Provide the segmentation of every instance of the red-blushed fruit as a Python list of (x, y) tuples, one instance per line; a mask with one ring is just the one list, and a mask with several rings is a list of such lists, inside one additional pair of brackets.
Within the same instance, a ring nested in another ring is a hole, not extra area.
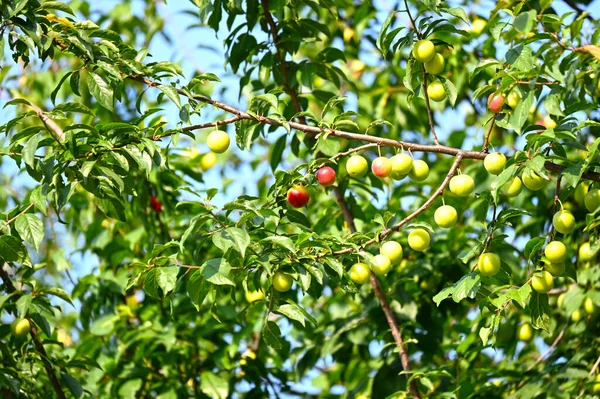
[(372, 163), (371, 168), (374, 175), (380, 178), (384, 178), (390, 175), (392, 171), (392, 162), (388, 158), (384, 157), (377, 157)]
[(151, 196), (150, 201), (150, 205), (152, 208), (156, 213), (160, 213), (162, 210), (162, 205), (156, 196)]
[(319, 169), (316, 174), (317, 179), (319, 183), (323, 186), (330, 186), (334, 184), (336, 180), (336, 173), (334, 169), (328, 166), (326, 166)]
[(291, 205), (295, 208), (301, 208), (305, 206), (309, 202), (310, 196), (309, 192), (307, 188), (301, 185), (296, 185), (289, 189), (287, 195), (287, 199), (290, 205)]
[(505, 100), (504, 96), (500, 93), (492, 93), (488, 98), (488, 107), (492, 113), (500, 113), (503, 107)]

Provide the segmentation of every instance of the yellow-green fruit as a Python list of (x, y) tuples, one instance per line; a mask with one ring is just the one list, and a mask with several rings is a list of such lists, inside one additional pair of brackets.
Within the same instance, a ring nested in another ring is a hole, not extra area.
[(557, 301), (557, 306), (560, 308), (562, 308), (564, 303), (565, 293), (561, 293), (558, 298)]
[(584, 302), (584, 308), (587, 314), (592, 314), (594, 313), (596, 309), (594, 303), (591, 299), (592, 298), (586, 298), (586, 300)]
[(552, 289), (554, 284), (553, 277), (549, 272), (545, 271), (537, 272), (533, 275), (531, 282), (533, 289), (539, 293), (546, 293)]
[(496, 275), (499, 271), (501, 267), (501, 263), (500, 258), (497, 254), (493, 253), (486, 252), (486, 253), (481, 254), (478, 260), (478, 268), (481, 273), (486, 276), (492, 276)]
[(487, 24), (486, 21), (480, 18), (475, 18), (472, 23), (472, 27), (471, 31), (477, 35), (481, 34), (485, 28)]
[(425, 251), (429, 247), (430, 241), (430, 235), (426, 230), (418, 228), (412, 231), (411, 232), (408, 237), (408, 243), (411, 248), (416, 251)]
[(257, 291), (246, 291), (245, 293), (245, 297), (247, 301), (247, 302), (251, 303), (260, 300), (264, 298), (264, 292), (260, 290), (255, 290)]
[(528, 189), (533, 191), (537, 191), (543, 188), (545, 184), (545, 180), (543, 178), (533, 171), (530, 171), (528, 174), (525, 170), (522, 175), (522, 179), (523, 183)]
[(29, 321), (28, 320), (24, 318), (19, 318), (21, 319), (15, 319), (11, 325), (11, 332), (16, 338), (21, 339), (25, 337), (29, 334), (31, 330), (31, 326)]
[(548, 115), (547, 114), (544, 118), (543, 122), (545, 127), (548, 129), (553, 129), (557, 127), (557, 123)]
[(372, 269), (373, 273), (379, 276), (386, 275), (390, 271), (391, 267), (391, 263), (390, 258), (384, 255), (379, 254), (379, 255), (374, 256), (372, 263)]
[(444, 87), (442, 83), (438, 81), (436, 81), (427, 86), (427, 93), (430, 99), (436, 102), (440, 102), (446, 99), (446, 92)]
[(429, 175), (429, 166), (425, 161), (421, 160), (414, 160), (412, 168), (409, 173), (410, 179), (416, 182), (421, 182), (427, 179)]
[(491, 174), (496, 175), (500, 174), (503, 171), (506, 164), (506, 158), (504, 154), (496, 152), (494, 152), (487, 155), (484, 160), (484, 166), (487, 171)]
[(512, 180), (502, 186), (502, 193), (506, 196), (510, 198), (512, 198), (518, 196), (522, 190), (522, 182), (520, 178), (515, 176)]
[[(595, 376), (595, 381), (592, 386), (592, 392), (595, 394), (600, 394), (600, 374), (599, 374)], [(599, 80), (598, 87), (598, 91), (600, 94), (600, 82)]]
[(351, 267), (350, 272), (350, 278), (357, 284), (363, 284), (369, 281), (370, 274), (370, 270), (366, 264), (362, 263), (356, 263)]
[(592, 259), (592, 253), (591, 249), (590, 244), (589, 242), (584, 242), (580, 247), (578, 251), (578, 257), (579, 261), (588, 261)]
[(513, 109), (515, 109), (521, 101), (522, 97), (522, 95), (519, 89), (513, 89), (509, 94), (507, 97), (507, 104)]
[(392, 176), (396, 175), (399, 176), (405, 176), (412, 170), (413, 166), (413, 160), (408, 154), (402, 153), (392, 156), (390, 159), (392, 166)]
[(528, 342), (532, 339), (533, 335), (533, 329), (529, 323), (523, 323), (525, 324), (521, 325), (518, 331), (518, 338), (519, 340), (524, 342)]
[(600, 209), (600, 189), (598, 189), (594, 188), (594, 189), (589, 190), (585, 197), (584, 201), (586, 209), (590, 212), (595, 212), (599, 207)]
[(434, 58), (435, 54), (435, 46), (431, 41), (427, 40), (420, 40), (415, 43), (412, 53), (416, 60), (425, 63), (430, 61)]
[(575, 190), (574, 195), (575, 200), (578, 204), (583, 205), (585, 204), (585, 197), (588, 192), (589, 188), (589, 184), (584, 182), (580, 182), (577, 186)]
[(566, 247), (562, 242), (558, 241), (552, 241), (545, 247), (544, 253), (547, 259), (552, 263), (559, 263), (565, 260), (567, 255), (567, 251)]
[(281, 272), (276, 272), (273, 278), (272, 284), (275, 289), (280, 292), (286, 292), (290, 290), (292, 286), (293, 282), (292, 277), (288, 274)]
[(564, 273), (565, 269), (565, 262), (551, 263), (546, 262), (544, 267), (546, 271), (547, 271), (553, 275), (553, 276), (558, 277), (562, 275)]
[(583, 315), (580, 309), (576, 309), (571, 315), (571, 319), (573, 322), (577, 322), (580, 321)]
[(444, 205), (438, 208), (437, 208), (434, 214), (434, 219), (437, 224), (441, 227), (446, 228), (451, 228), (456, 224), (457, 220), (457, 212), (455, 208), (449, 205)]
[(403, 252), (402, 246), (396, 241), (387, 241), (381, 245), (380, 254), (385, 256), (390, 259), (391, 263), (396, 264), (402, 260)]
[(202, 156), (200, 163), (201, 164), (201, 168), (205, 171), (209, 169), (215, 165), (217, 160), (216, 154), (212, 152), (210, 152)]
[(449, 183), (449, 188), (451, 192), (461, 197), (465, 197), (469, 195), (473, 192), (475, 185), (473, 178), (468, 175), (463, 174), (457, 175), (452, 177)]
[(230, 139), (227, 133), (223, 131), (219, 130), (215, 130), (208, 135), (207, 142), (208, 146), (210, 150), (216, 153), (221, 153), (225, 152), (228, 148), (230, 144)]
[(567, 234), (571, 232), (574, 228), (575, 224), (575, 219), (573, 215), (570, 211), (566, 210), (562, 210), (554, 214), (553, 219), (553, 225), (556, 231), (563, 234)]
[(434, 75), (437, 75), (443, 72), (445, 64), (445, 62), (444, 58), (441, 54), (437, 53), (434, 56), (430, 61), (425, 63), (425, 68), (427, 73)]
[(351, 177), (358, 178), (362, 177), (367, 173), (368, 165), (367, 160), (363, 157), (359, 155), (353, 155), (347, 160), (346, 164), (346, 168), (348, 173)]

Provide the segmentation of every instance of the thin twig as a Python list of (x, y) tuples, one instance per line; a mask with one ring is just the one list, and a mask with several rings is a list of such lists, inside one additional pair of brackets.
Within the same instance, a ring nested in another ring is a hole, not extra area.
[(489, 140), (492, 132), (494, 128), (496, 119), (498, 114), (494, 114), (494, 116), (492, 117), (490, 126), (484, 137), (484, 141), (483, 146), (481, 152), (487, 154), (488, 152)]
[[(234, 123), (242, 119), (239, 115), (237, 115), (229, 119), (219, 120), (203, 124), (189, 126), (178, 129), (178, 131), (190, 131), (197, 130), (229, 124)], [(169, 132), (169, 134), (162, 135), (159, 137), (164, 137), (174, 134), (173, 132)]]
[[(560, 201), (559, 198), (562, 175), (559, 175), (557, 179), (556, 186), (555, 194), (553, 203), (553, 207), (552, 216), (556, 214), (557, 206), (558, 202)], [(550, 236), (550, 241), (554, 240), (555, 232), (554, 224), (552, 222), (551, 224), (551, 228), (549, 236)]]
[(600, 356), (599, 356), (595, 363), (590, 371), (589, 376), (594, 375), (600, 364)]
[(538, 364), (548, 355), (551, 353), (558, 344), (563, 337), (566, 330), (568, 326), (568, 324), (566, 324), (550, 347), (542, 354), (538, 357), (534, 363), (528, 367), (526, 371), (530, 371)]
[(33, 203), (30, 203), (24, 210), (20, 212), (14, 217), (6, 221), (6, 225), (9, 225), (20, 216), (23, 214), (28, 213), (26, 212), (34, 206)]

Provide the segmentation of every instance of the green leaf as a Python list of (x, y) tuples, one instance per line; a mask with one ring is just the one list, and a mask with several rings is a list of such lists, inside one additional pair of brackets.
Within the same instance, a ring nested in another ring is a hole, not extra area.
[(40, 135), (35, 135), (28, 139), (22, 151), (23, 157), (24, 162), (33, 169), (35, 168), (35, 152), (37, 151), (39, 143), (43, 137)]
[(530, 295), (532, 290), (530, 284), (526, 284), (521, 287), (517, 289), (511, 289), (506, 293), (506, 297), (513, 300), (519, 304), (523, 308), (525, 308)]
[(128, 380), (122, 384), (118, 390), (119, 398), (128, 399), (134, 399), (138, 397), (137, 393), (141, 389), (142, 385), (142, 381), (140, 378)]
[(537, 11), (533, 9), (528, 11), (517, 16), (514, 23), (514, 27), (520, 32), (526, 34), (532, 31), (537, 20)]
[(510, 119), (510, 126), (514, 129), (516, 133), (520, 135), (522, 132), (522, 128), (524, 124), (527, 120), (529, 116), (529, 111), (535, 100), (534, 91), (529, 91), (526, 98), (521, 101), (514, 110), (512, 115)]
[(212, 285), (204, 278), (202, 274), (202, 270), (196, 270), (190, 277), (187, 283), (186, 287), (188, 295), (193, 303), (196, 305), (197, 309), (199, 309), (209, 292)]
[(113, 91), (103, 77), (95, 73), (90, 71), (88, 74), (87, 81), (90, 92), (98, 102), (100, 104), (110, 111), (114, 111), (113, 98)]
[(202, 265), (201, 272), (203, 277), (208, 281), (214, 284), (219, 285), (236, 285), (228, 278), (231, 268), (230, 264), (226, 260), (221, 258), (213, 259), (206, 262)]
[(390, 26), (392, 22), (396, 16), (397, 11), (394, 11), (388, 16), (382, 25), (376, 43), (377, 48), (381, 51), (384, 59), (386, 58), (388, 50), (389, 50), (388, 46), (383, 46), (383, 42), (385, 37), (386, 37), (387, 31)]
[(30, 294), (24, 294), (17, 300), (15, 305), (18, 311), (19, 316), (23, 318), (28, 315), (27, 314), (31, 305), (32, 301), (32, 295)]
[(297, 252), (292, 241), (290, 238), (283, 236), (270, 236), (261, 240), (259, 243), (271, 243), (277, 245), (286, 249), (293, 253)]
[(295, 320), (302, 324), (302, 326), (305, 326), (305, 318), (303, 314), (298, 305), (294, 304), (283, 304), (273, 311), (279, 313), (293, 320)]
[(164, 94), (176, 104), (179, 109), (181, 109), (181, 103), (180, 99), (179, 94), (176, 89), (172, 86), (168, 85), (159, 85), (158, 87)]
[(459, 7), (454, 7), (456, 8), (442, 9), (441, 11), (445, 12), (458, 18), (459, 18), (467, 24), (470, 24), (469, 18), (468, 18), (467, 14), (463, 8)]
[(464, 299), (468, 297), (473, 299), (481, 286), (481, 278), (479, 274), (475, 273), (469, 273), (461, 278), (454, 286), (454, 290), (452, 294), (452, 299), (457, 303)]
[(323, 118), (328, 112), (339, 104), (344, 102), (347, 98), (346, 96), (339, 96), (335, 95), (328, 100), (323, 109), (321, 114), (321, 118)]
[(55, 89), (51, 92), (51, 98), (52, 104), (55, 104), (56, 94), (57, 96), (58, 92), (60, 89), (65, 80), (70, 77), (73, 72), (70, 71), (64, 75), (60, 80), (58, 84)]
[(158, 285), (161, 289), (165, 297), (169, 292), (173, 291), (176, 285), (179, 268), (174, 266), (172, 267), (160, 267), (155, 269), (157, 274), (156, 278)]
[(331, 268), (331, 269), (337, 273), (340, 278), (342, 277), (344, 268), (343, 265), (338, 259), (334, 258), (325, 258), (324, 260), (325, 264)]
[(531, 318), (531, 323), (533, 327), (538, 329), (542, 329), (547, 332), (549, 332), (550, 324), (550, 317), (549, 315), (550, 311), (548, 303), (548, 294), (540, 294), (533, 290), (530, 300), (529, 307)]
[(281, 335), (281, 331), (276, 323), (272, 321), (268, 321), (263, 328), (262, 333), (264, 341), (272, 348), (278, 350), (283, 348), (283, 345), (280, 339)]
[(239, 228), (231, 227), (224, 230), (219, 231), (214, 234), (212, 240), (215, 245), (225, 253), (228, 249), (232, 248), (244, 257), (247, 248), (251, 242), (251, 240), (246, 230), (241, 229)]
[(200, 388), (204, 394), (211, 398), (218, 399), (226, 399), (229, 394), (229, 385), (228, 381), (224, 378), (216, 374), (211, 371), (203, 371), (200, 376)]
[(445, 78), (440, 76), (439, 79), (443, 86), (446, 92), (447, 96), (447, 98), (451, 106), (454, 107), (456, 102), (457, 96), (457, 90), (451, 80)]
[(50, 9), (54, 10), (58, 10), (72, 15), (75, 16), (74, 12), (72, 10), (68, 5), (63, 2), (57, 1), (46, 1), (41, 4), (40, 9), (48, 10)]
[(66, 373), (61, 373), (61, 378), (63, 382), (64, 383), (75, 398), (80, 398), (82, 397), (84, 392), (82, 387), (78, 380), (70, 375)]
[(27, 252), (21, 241), (16, 238), (15, 236), (4, 235), (0, 237), (0, 258), (7, 262), (15, 262), (20, 263), (24, 261), (27, 256)]
[(17, 231), (23, 239), (30, 243), (37, 250), (39, 250), (39, 246), (44, 236), (44, 227), (42, 221), (38, 217), (33, 214), (26, 213), (28, 214), (22, 214), (17, 217), (15, 221), (15, 227)]
[(109, 315), (105, 315), (95, 320), (90, 327), (90, 333), (97, 336), (104, 336), (108, 335), (112, 333), (115, 327), (115, 324), (119, 319), (118, 315), (110, 314)]
[(450, 286), (443, 289), (437, 294), (433, 297), (433, 300), (439, 308), (440, 303), (445, 299), (453, 295), (455, 288), (454, 286)]
[(489, 327), (481, 327), (479, 331), (479, 336), (482, 341), (482, 343), (485, 347), (487, 345), (488, 339), (491, 332), (491, 328)]
[(286, 147), (287, 139), (287, 135), (282, 135), (275, 143), (272, 147), (270, 161), (272, 171), (275, 171), (277, 167), (281, 161), (283, 153)]
[[(508, 63), (512, 65), (516, 70), (527, 72), (531, 71), (533, 68), (535, 60), (531, 47), (527, 45), (521, 45), (509, 50), (506, 55), (506, 59)], [(526, 109), (529, 111), (529, 108)]]

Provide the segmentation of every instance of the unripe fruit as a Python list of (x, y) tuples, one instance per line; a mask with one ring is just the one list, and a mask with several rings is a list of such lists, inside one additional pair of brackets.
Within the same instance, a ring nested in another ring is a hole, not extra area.
[(245, 298), (247, 302), (251, 303), (260, 300), (264, 298), (264, 292), (260, 290), (255, 290), (257, 291), (246, 291), (245, 294)]
[(554, 276), (557, 277), (561, 276), (564, 273), (565, 269), (565, 263), (563, 262), (554, 263), (550, 262), (550, 263), (546, 262), (544, 267), (546, 271), (547, 271)]
[(506, 162), (506, 158), (504, 154), (496, 152), (494, 152), (487, 155), (484, 160), (484, 166), (487, 171), (491, 174), (495, 175), (499, 175), (504, 169)]
[(372, 162), (371, 169), (374, 175), (378, 177), (383, 178), (389, 176), (392, 171), (392, 163), (388, 158), (384, 157), (378, 157)]
[(584, 182), (579, 183), (576, 188), (574, 193), (574, 197), (576, 202), (581, 205), (585, 205), (585, 197), (588, 192), (589, 188), (589, 184), (588, 184)]
[(412, 53), (416, 60), (425, 63), (430, 61), (434, 58), (435, 54), (435, 46), (431, 41), (427, 40), (420, 40), (415, 43)]
[(548, 129), (553, 129), (557, 127), (557, 123), (548, 115), (546, 115), (543, 120), (543, 125)]
[(438, 208), (437, 208), (434, 214), (434, 219), (437, 224), (441, 227), (446, 228), (451, 228), (456, 224), (457, 220), (457, 212), (455, 208), (449, 205), (444, 205)]
[(31, 326), (29, 321), (23, 317), (19, 319), (15, 319), (12, 323), (10, 328), (12, 333), (15, 338), (21, 339), (25, 337), (29, 334), (31, 330)]
[(368, 168), (368, 164), (367, 160), (363, 157), (359, 155), (353, 155), (347, 160), (346, 164), (346, 168), (349, 175), (354, 178), (358, 178), (363, 177), (366, 173)]
[(592, 213), (599, 209), (600, 207), (600, 189), (595, 188), (590, 190), (589, 190), (585, 197), (584, 203), (587, 210)]
[(573, 215), (570, 211), (566, 210), (562, 210), (554, 214), (553, 219), (553, 225), (556, 231), (563, 234), (567, 234), (571, 232), (574, 228), (575, 224), (575, 219)]
[(446, 92), (444, 87), (441, 82), (437, 81), (436, 81), (427, 86), (427, 93), (430, 99), (436, 102), (440, 102), (446, 99)]
[(336, 180), (336, 173), (334, 169), (328, 166), (326, 166), (319, 169), (316, 174), (317, 179), (319, 183), (323, 186), (330, 186), (334, 184)]
[(210, 152), (204, 155), (203, 155), (200, 161), (200, 164), (203, 171), (207, 171), (208, 170), (216, 164), (217, 158), (215, 153), (214, 152)]
[(496, 113), (496, 114), (501, 112), (505, 101), (503, 94), (499, 93), (492, 93), (488, 98), (488, 108), (489, 108), (491, 112)]
[(414, 160), (412, 168), (409, 174), (410, 179), (416, 182), (421, 182), (427, 179), (429, 175), (429, 166), (425, 161), (421, 160)]
[(475, 185), (473, 178), (468, 175), (463, 174), (457, 175), (452, 177), (449, 183), (449, 188), (451, 192), (461, 197), (465, 197), (469, 195), (473, 192)]
[(531, 282), (532, 288), (539, 293), (546, 293), (552, 289), (554, 284), (553, 280), (553, 276), (547, 271), (543, 271), (537, 272), (533, 275)]
[[(595, 394), (600, 394), (600, 374), (596, 375), (594, 384), (592, 386), (592, 392)], [(599, 94), (600, 92), (600, 81), (599, 81), (597, 90)]]
[(547, 259), (552, 263), (558, 263), (562, 262), (566, 259), (567, 253), (566, 246), (562, 242), (558, 241), (552, 241), (545, 247), (544, 253)]
[(560, 308), (562, 308), (564, 303), (565, 293), (561, 293), (558, 298), (557, 301), (557, 306)]
[(586, 298), (584, 302), (584, 308), (586, 312), (587, 313), (591, 315), (591, 314), (595, 313), (596, 309), (594, 303), (591, 299), (592, 298)]
[(162, 209), (162, 205), (156, 196), (151, 196), (150, 199), (150, 205), (152, 208), (156, 213), (160, 213)]
[(502, 190), (503, 194), (508, 197), (511, 198), (518, 196), (522, 190), (522, 183), (520, 178), (515, 176), (512, 180), (507, 183), (503, 185)]
[(519, 340), (524, 342), (528, 342), (532, 339), (533, 335), (533, 329), (529, 323), (523, 323), (525, 324), (521, 325), (518, 331), (518, 338)]
[(576, 323), (581, 320), (582, 316), (583, 316), (581, 311), (580, 309), (576, 309), (571, 315), (571, 320)]
[(579, 261), (588, 261), (592, 259), (592, 253), (591, 249), (590, 244), (589, 242), (584, 242), (580, 247), (578, 251), (578, 257)]
[(441, 54), (437, 53), (436, 53), (432, 59), (428, 62), (425, 63), (425, 68), (427, 73), (434, 75), (437, 75), (443, 72), (445, 64), (445, 62), (444, 58)]
[(513, 109), (515, 109), (521, 101), (522, 97), (522, 95), (519, 89), (513, 89), (509, 94), (507, 97), (507, 104)]
[(344, 42), (348, 42), (354, 37), (355, 31), (350, 27), (346, 26), (343, 30), (343, 36)]
[(486, 276), (492, 276), (496, 275), (499, 271), (501, 267), (501, 263), (500, 258), (497, 254), (488, 252), (481, 254), (478, 260), (478, 268), (481, 273)]
[(372, 269), (373, 273), (380, 276), (385, 275), (390, 271), (391, 267), (391, 263), (390, 258), (384, 255), (379, 254), (379, 255), (374, 256), (372, 263)]
[(357, 284), (363, 284), (369, 281), (370, 274), (370, 270), (366, 264), (362, 263), (356, 263), (351, 267), (350, 272), (350, 276), (351, 280)]
[(286, 292), (290, 290), (293, 284), (293, 280), (291, 276), (285, 273), (277, 271), (274, 275), (272, 280), (272, 284), (275, 290), (282, 292)]
[(227, 133), (221, 130), (215, 130), (208, 135), (207, 142), (208, 146), (210, 150), (216, 153), (221, 153), (225, 152), (228, 148), (230, 144), (230, 139)]
[(295, 208), (300, 208), (305, 206), (309, 202), (310, 196), (309, 192), (307, 188), (301, 185), (296, 185), (288, 190), (287, 195), (287, 202)]
[(530, 171), (528, 174), (525, 170), (522, 175), (522, 179), (523, 183), (528, 189), (533, 191), (537, 191), (543, 188), (545, 184), (545, 180), (543, 178), (533, 171)]
[(471, 31), (477, 35), (481, 34), (485, 28), (487, 24), (486, 21), (480, 18), (475, 18), (472, 23), (472, 27)]
[(405, 176), (412, 170), (413, 166), (413, 160), (408, 154), (402, 153), (392, 156), (390, 159), (392, 166), (392, 178), (394, 174), (395, 175), (400, 176)]
[(411, 248), (416, 251), (425, 251), (429, 247), (430, 241), (430, 235), (426, 230), (418, 228), (412, 231), (411, 232), (408, 237), (408, 243)]
[(381, 245), (380, 254), (388, 257), (393, 264), (399, 263), (402, 259), (403, 254), (403, 250), (401, 246), (398, 242), (394, 241), (387, 241)]

